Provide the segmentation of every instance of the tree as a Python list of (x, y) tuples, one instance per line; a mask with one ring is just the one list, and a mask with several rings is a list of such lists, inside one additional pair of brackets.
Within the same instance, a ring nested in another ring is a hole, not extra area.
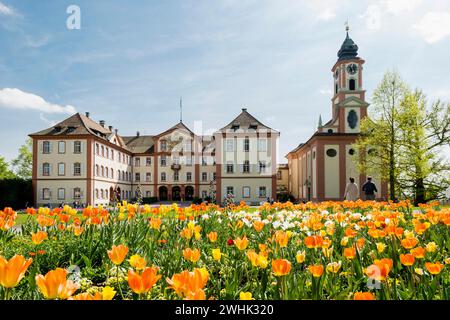
[(401, 151), (399, 155), (399, 161), (400, 171), (397, 180), (400, 188), (404, 191), (406, 195), (413, 198), (415, 205), (425, 202), (432, 199), (443, 197), (446, 190), (449, 186), (450, 166), (440, 153), (446, 145), (448, 146), (450, 142), (450, 104), (445, 105), (439, 101), (433, 104), (430, 110), (427, 110), (425, 96), (421, 91), (417, 90), (414, 92), (407, 93), (401, 103), (399, 116), (400, 122), (399, 130), (401, 133)]
[(31, 179), (32, 175), (32, 141), (29, 137), (24, 145), (19, 148), (19, 154), (17, 158), (12, 161), (12, 165), (17, 176), (18, 177), (24, 179)]
[(5, 161), (4, 157), (1, 157), (0, 155), (0, 180), (11, 179), (15, 178), (15, 177), (14, 173), (10, 170), (9, 171), (9, 166), (8, 162)]
[(399, 124), (399, 112), (400, 104), (404, 97), (407, 91), (407, 86), (398, 73), (394, 71), (388, 71), (374, 92), (372, 106), (370, 110), (371, 114), (360, 122), (361, 135), (354, 145), (360, 155), (357, 159), (360, 172), (371, 174), (381, 174), (381, 178), (389, 182), (389, 196), (391, 200), (396, 199), (396, 179), (398, 162), (397, 157), (401, 138), (398, 130)]
[(374, 105), (370, 117), (362, 120), (361, 125), (361, 134), (354, 145), (360, 155), (357, 160), (361, 172), (375, 174), (381, 174), (382, 179), (389, 180), (390, 199), (394, 200), (399, 196), (406, 198), (413, 198), (416, 205), (442, 196), (449, 185), (449, 174), (450, 166), (443, 157), (442, 150), (450, 145), (450, 104), (444, 104), (439, 101), (434, 103), (428, 109), (424, 93), (419, 90), (411, 92), (396, 72), (387, 72), (374, 94)]

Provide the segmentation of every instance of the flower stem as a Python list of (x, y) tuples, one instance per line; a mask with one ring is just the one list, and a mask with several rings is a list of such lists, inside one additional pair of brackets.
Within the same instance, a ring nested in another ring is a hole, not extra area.
[(119, 267), (117, 264), (116, 268), (117, 282), (119, 289), (119, 290), (122, 300), (124, 300), (124, 298), (123, 293), (121, 288), (121, 284), (119, 280)]

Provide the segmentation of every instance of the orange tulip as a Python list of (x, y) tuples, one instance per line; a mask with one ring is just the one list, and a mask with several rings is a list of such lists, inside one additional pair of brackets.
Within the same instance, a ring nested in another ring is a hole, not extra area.
[(320, 236), (309, 236), (304, 239), (304, 241), (305, 245), (309, 248), (314, 248), (321, 247), (323, 242), (323, 238)]
[(288, 241), (289, 241), (289, 237), (288, 233), (280, 230), (279, 230), (275, 232), (275, 240), (276, 242), (280, 247), (281, 248), (287, 247)]
[(417, 239), (413, 238), (406, 238), (401, 241), (401, 245), (406, 249), (410, 249), (414, 248), (417, 245), (418, 241)]
[(234, 240), (234, 242), (237, 248), (242, 251), (246, 249), (248, 245), (248, 240), (246, 236), (245, 236), (242, 238), (238, 237), (238, 238)]
[(38, 233), (32, 233), (32, 242), (37, 245), (41, 243), (48, 238), (47, 232), (41, 231), (36, 232)]
[(275, 276), (283, 276), (289, 274), (291, 269), (291, 264), (288, 260), (284, 259), (278, 259), (272, 261), (272, 268)]
[(444, 267), (444, 265), (439, 262), (434, 263), (426, 262), (425, 265), (426, 268), (431, 274), (436, 275), (440, 273)]
[(173, 275), (171, 279), (167, 278), (166, 280), (170, 287), (170, 288), (174, 290), (177, 295), (182, 296), (189, 296), (192, 292), (196, 293), (198, 289), (203, 289), (209, 279), (209, 275), (208, 271), (204, 268), (195, 268), (193, 272), (190, 272), (186, 270), (180, 273)]
[(206, 300), (206, 295), (203, 289), (198, 289), (194, 291), (189, 291), (189, 292), (186, 296), (185, 300)]
[(151, 218), (150, 221), (150, 226), (152, 229), (159, 230), (162, 223), (162, 220), (159, 218)]
[(26, 259), (21, 255), (14, 255), (8, 262), (4, 257), (0, 255), (0, 285), (6, 288), (12, 288), (18, 285), (18, 284), (24, 276), (29, 266), (32, 262), (32, 258)]
[(375, 300), (375, 296), (370, 292), (355, 292), (353, 300)]
[(60, 268), (50, 271), (44, 276), (40, 274), (35, 276), (36, 283), (42, 293), (46, 299), (67, 299), (78, 289), (78, 285), (72, 281), (66, 279), (67, 275), (67, 270)]
[(414, 264), (415, 259), (413, 254), (401, 254), (400, 256), (400, 260), (402, 264), (406, 266), (410, 266)]
[(348, 259), (350, 260), (355, 258), (356, 256), (356, 249), (353, 247), (349, 247), (351, 248), (345, 248), (344, 251), (344, 256)]
[(426, 250), (422, 247), (416, 247), (418, 248), (411, 249), (410, 252), (415, 258), (420, 259), (424, 258), (426, 253)]
[(261, 232), (265, 225), (265, 223), (261, 221), (254, 221), (253, 224), (254, 229), (258, 232)]
[(319, 277), (323, 274), (324, 270), (324, 266), (322, 265), (310, 265), (308, 268), (309, 272), (314, 276), (312, 277)]
[(384, 258), (380, 260), (376, 259), (373, 264), (368, 267), (365, 271), (365, 272), (369, 277), (369, 278), (381, 281), (386, 279), (391, 269), (392, 269), (393, 263), (392, 259)]
[(218, 233), (216, 232), (211, 232), (207, 234), (207, 236), (211, 243), (212, 242), (216, 242), (218, 237)]
[(128, 283), (131, 289), (137, 294), (146, 293), (152, 288), (161, 277), (161, 275), (157, 275), (158, 268), (154, 267), (148, 267), (144, 269), (141, 275), (131, 270), (128, 271)]
[(183, 255), (185, 259), (194, 263), (198, 261), (200, 257), (200, 251), (197, 249), (191, 250), (193, 249), (187, 248), (183, 250)]
[(107, 250), (109, 251), (107, 252), (110, 259), (114, 264), (119, 265), (123, 262), (125, 258), (128, 253), (128, 249), (126, 246), (122, 245), (117, 246), (113, 245), (111, 250)]

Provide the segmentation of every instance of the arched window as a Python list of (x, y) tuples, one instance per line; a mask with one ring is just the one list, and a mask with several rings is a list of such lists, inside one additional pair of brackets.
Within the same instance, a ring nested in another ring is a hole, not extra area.
[(105, 177), (108, 178), (109, 174), (109, 168), (107, 167), (105, 167)]
[(96, 176), (99, 176), (99, 165), (96, 165), (95, 167), (96, 171), (95, 172)]
[(356, 84), (355, 79), (350, 79), (349, 82), (349, 90), (354, 91), (355, 89)]
[(104, 168), (105, 167), (101, 166), (101, 176), (104, 177)]
[(111, 179), (114, 179), (114, 172), (112, 167), (111, 170)]
[(338, 85), (336, 82), (335, 87), (335, 94), (339, 93), (338, 92)]
[(101, 189), (101, 199), (104, 199), (104, 191), (105, 190)]
[(105, 155), (104, 150), (105, 149), (104, 146), (101, 146), (101, 155), (104, 156)]
[(108, 191), (109, 190), (105, 189), (105, 198), (108, 199)]
[(97, 200), (99, 197), (99, 193), (98, 189), (95, 189), (95, 196)]

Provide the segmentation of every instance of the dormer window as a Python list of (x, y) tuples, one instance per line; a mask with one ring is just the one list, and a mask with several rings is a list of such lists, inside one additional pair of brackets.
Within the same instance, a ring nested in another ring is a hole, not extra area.
[(72, 126), (69, 126), (66, 132), (66, 133), (70, 133), (74, 131), (75, 131), (76, 128)]
[(235, 131), (239, 129), (240, 125), (237, 123), (233, 123), (231, 129), (233, 129)]
[(257, 130), (257, 125), (253, 124), (252, 123), (249, 127), (249, 129), (253, 130)]

